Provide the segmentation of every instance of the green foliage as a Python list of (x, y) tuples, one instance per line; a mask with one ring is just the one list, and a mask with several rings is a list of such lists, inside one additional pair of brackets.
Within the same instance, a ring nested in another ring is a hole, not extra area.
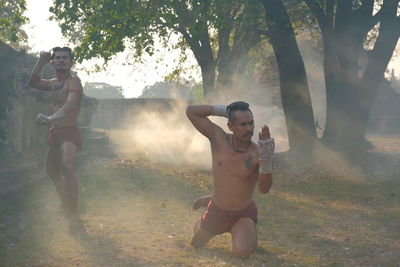
[(249, 63), (243, 57), (260, 39), (257, 29), (265, 28), (262, 13), (257, 0), (194, 0), (180, 1), (176, 0), (160, 1), (153, 0), (145, 1), (120, 1), (106, 0), (78, 1), (56, 0), (50, 10), (60, 25), (63, 33), (71, 39), (77, 46), (75, 50), (78, 62), (95, 57), (101, 57), (107, 62), (112, 56), (126, 48), (133, 49), (136, 60), (141, 58), (144, 53), (152, 55), (157, 48), (155, 39), (160, 39), (163, 46), (170, 48), (170, 37), (173, 32), (181, 37), (179, 43), (174, 47), (182, 50), (191, 49), (202, 70), (210, 73), (232, 75), (232, 71), (243, 69), (243, 65)]
[(26, 41), (27, 37), (25, 33), (21, 28), (22, 25), (29, 21), (23, 14), (26, 9), (26, 0), (0, 0), (0, 41), (14, 46), (15, 47), (22, 43), (22, 42)]
[(85, 83), (84, 87), (84, 91), (85, 95), (96, 98), (104, 99), (105, 98), (124, 98), (122, 91), (122, 87), (118, 86), (114, 86), (104, 83)]
[[(135, 50), (137, 56), (141, 56), (144, 52), (151, 54), (154, 52), (154, 40), (155, 36), (161, 37), (166, 45), (172, 32), (190, 35), (192, 41), (204, 42), (204, 35), (208, 35), (208, 31), (219, 29), (228, 29), (231, 25), (226, 24), (229, 15), (240, 16), (240, 10), (253, 1), (238, 0), (234, 1), (200, 1), (196, 0), (184, 1), (171, 0), (167, 1), (115, 1), (111, 0), (95, 1), (78, 1), (56, 0), (50, 10), (55, 15), (55, 19), (59, 22), (63, 33), (70, 37), (72, 41), (78, 45), (76, 52), (78, 60), (88, 59), (94, 57), (99, 56), (108, 61), (113, 54), (122, 51), (130, 43)], [(233, 14), (227, 14), (226, 10), (236, 12)], [(218, 39), (212, 39), (212, 47)], [(195, 44), (186, 44), (183, 48)], [(246, 19), (253, 18), (249, 14)], [(231, 4), (229, 9), (227, 4)]]

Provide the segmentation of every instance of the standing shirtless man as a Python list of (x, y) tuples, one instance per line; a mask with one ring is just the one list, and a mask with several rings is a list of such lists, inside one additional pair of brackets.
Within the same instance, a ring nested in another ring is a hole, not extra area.
[[(234, 254), (239, 257), (249, 257), (257, 247), (257, 234), (256, 230), (257, 216), (257, 208), (253, 196), (257, 181), (260, 193), (267, 193), (272, 185), (272, 164), (271, 157), (274, 151), (274, 141), (270, 136), (269, 128), (265, 125), (259, 134), (258, 146), (251, 141), (254, 129), (254, 120), (248, 104), (242, 101), (233, 103), (228, 106), (214, 106), (208, 105), (188, 106), (186, 111), (189, 119), (197, 130), (209, 139), (211, 144), (214, 190), (213, 194), (198, 198), (193, 206), (194, 211), (202, 206), (207, 206), (205, 213), (195, 226), (191, 241), (191, 245), (195, 247), (203, 247), (212, 237), (230, 231), (232, 238), (232, 249)], [(233, 134), (227, 134), (222, 128), (210, 121), (207, 117), (212, 115), (228, 117), (227, 126)]]
[[(79, 129), (77, 126), (77, 118), (80, 110), (80, 106), (83, 93), (81, 82), (79, 78), (71, 75), (71, 68), (73, 65), (73, 55), (71, 49), (67, 47), (54, 47), (51, 52), (41, 52), (38, 61), (34, 68), (29, 81), (30, 86), (41, 90), (50, 92), (53, 97), (52, 114), (48, 116), (39, 113), (35, 121), (41, 125), (47, 125), (49, 128), (48, 143), (48, 150), (46, 160), (46, 173), (50, 176), (53, 181), (61, 200), (61, 205), (66, 215), (70, 222), (76, 222), (78, 218), (77, 208), (79, 191), (79, 187), (75, 165), (76, 156), (81, 147), (81, 142)], [(49, 62), (55, 69), (56, 73), (56, 78), (48, 80), (42, 79), (41, 75), (43, 67)]]

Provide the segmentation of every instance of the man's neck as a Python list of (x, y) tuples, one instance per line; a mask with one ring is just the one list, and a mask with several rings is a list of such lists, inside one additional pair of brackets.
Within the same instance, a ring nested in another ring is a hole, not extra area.
[(56, 72), (56, 76), (58, 81), (63, 81), (67, 79), (70, 75), (70, 71), (68, 70), (59, 70), (57, 71)]
[(232, 146), (234, 151), (237, 152), (245, 153), (248, 150), (251, 140), (240, 140), (236, 139), (234, 135), (233, 134), (231, 138), (232, 142)]

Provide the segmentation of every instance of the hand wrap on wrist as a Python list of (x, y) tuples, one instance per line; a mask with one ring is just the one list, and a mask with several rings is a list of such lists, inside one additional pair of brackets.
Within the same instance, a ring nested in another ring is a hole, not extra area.
[(274, 152), (275, 148), (275, 144), (273, 138), (269, 139), (263, 139), (258, 141), (259, 158), (260, 162), (260, 167), (259, 172), (265, 174), (271, 173), (272, 171), (272, 156)]
[(49, 117), (49, 121), (52, 122), (57, 119), (65, 117), (66, 115), (63, 109), (64, 108), (61, 108), (55, 112), (50, 116)]
[(43, 125), (41, 124), (46, 124), (46, 125), (50, 124), (50, 122), (49, 117), (41, 113), (39, 113), (36, 118), (36, 121), (37, 123)]
[(228, 117), (227, 110), (226, 106), (222, 105), (213, 105), (212, 115), (217, 116)]

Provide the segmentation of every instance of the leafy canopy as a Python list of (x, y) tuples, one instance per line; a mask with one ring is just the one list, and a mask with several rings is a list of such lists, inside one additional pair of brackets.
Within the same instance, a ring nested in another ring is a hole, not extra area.
[(29, 21), (23, 14), (26, 9), (26, 0), (0, 0), (0, 41), (9, 44), (26, 41), (27, 37), (25, 33), (20, 27)]

